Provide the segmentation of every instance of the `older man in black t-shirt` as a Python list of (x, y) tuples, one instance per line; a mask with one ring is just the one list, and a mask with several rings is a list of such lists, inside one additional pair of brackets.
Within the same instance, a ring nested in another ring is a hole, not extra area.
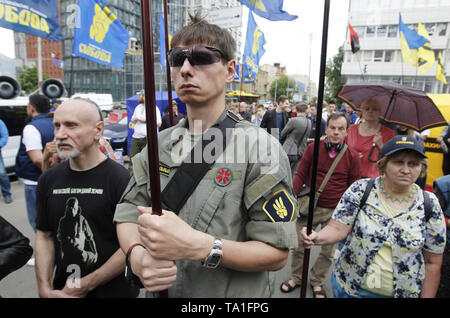
[(38, 211), (36, 241), (36, 272), (40, 297), (137, 297), (138, 290), (129, 286), (124, 276), (125, 262), (124, 253), (120, 250), (113, 220), (115, 208), (129, 181), (129, 175), (127, 170), (106, 156), (99, 150), (98, 141), (102, 135), (104, 126), (98, 106), (89, 100), (77, 99), (63, 103), (54, 113), (55, 136), (58, 154), (60, 158), (69, 159), (48, 170), (40, 177), (37, 189), (37, 205)]

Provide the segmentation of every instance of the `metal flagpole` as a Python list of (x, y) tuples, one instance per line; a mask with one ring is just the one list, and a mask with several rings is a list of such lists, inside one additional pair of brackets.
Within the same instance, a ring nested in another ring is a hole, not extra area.
[[(327, 52), (329, 16), (330, 6), (330, 0), (325, 0), (322, 41), (321, 65), (320, 70), (319, 84), (318, 99), (316, 121), (316, 131), (314, 145), (313, 167), (312, 170), (311, 186), (307, 224), (307, 234), (310, 235), (312, 231), (314, 208), (315, 196), (319, 151), (321, 125), (321, 121), (324, 95), (325, 75)], [(304, 256), (302, 280), (300, 298), (306, 298), (306, 289), (308, 276), (310, 253), (310, 249), (305, 249)]]
[[(153, 214), (162, 215), (161, 188), (160, 182), (159, 165), (158, 142), (156, 116), (155, 78), (154, 73), (154, 56), (153, 45), (152, 22), (152, 0), (141, 0), (142, 29), (143, 49), (144, 70), (146, 119), (147, 125), (147, 142), (150, 184), (150, 188)], [(168, 298), (168, 290), (159, 293), (160, 298)]]
[(167, 4), (167, 0), (164, 0), (164, 14), (165, 32), (166, 64), (167, 83), (168, 99), (168, 108), (169, 112), (170, 126), (174, 126), (174, 117), (172, 105), (172, 91), (171, 78), (170, 67), (168, 59), (169, 46), (168, 33), (169, 35), (168, 25)]

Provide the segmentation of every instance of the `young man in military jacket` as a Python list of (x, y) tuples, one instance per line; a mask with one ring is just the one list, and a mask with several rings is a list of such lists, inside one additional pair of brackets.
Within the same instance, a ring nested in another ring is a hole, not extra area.
[[(289, 161), (278, 141), (263, 130), (245, 121), (241, 121), (225, 109), (226, 84), (231, 83), (235, 72), (235, 41), (228, 32), (194, 17), (193, 23), (177, 32), (172, 41), (172, 49), (169, 53), (169, 61), (172, 68), (175, 89), (179, 97), (187, 106), (187, 120), (159, 133), (159, 159), (162, 196), (172, 185), (171, 180), (178, 176), (184, 164), (192, 158), (197, 166), (198, 154), (191, 155), (191, 148), (214, 135), (215, 142), (200, 149), (200, 157), (207, 162), (210, 154), (213, 158), (211, 165), (193, 191), (181, 207), (178, 214), (163, 208), (162, 216), (152, 215), (148, 166), (147, 148), (133, 158), (133, 176), (116, 210), (115, 217), (120, 244), (127, 256), (129, 274), (133, 273), (150, 293), (168, 289), (169, 297), (269, 297), (273, 295), (275, 272), (285, 266), (288, 258), (288, 250), (297, 246), (295, 223), (297, 217), (296, 202), (292, 191)], [(222, 140), (220, 128), (223, 122), (232, 123), (232, 128), (225, 130), (228, 135), (225, 151), (221, 152), (217, 143)], [(178, 201), (177, 194), (169, 198)], [(190, 180), (179, 179), (181, 184)], [(216, 152), (212, 148), (221, 154), (215, 157)]]

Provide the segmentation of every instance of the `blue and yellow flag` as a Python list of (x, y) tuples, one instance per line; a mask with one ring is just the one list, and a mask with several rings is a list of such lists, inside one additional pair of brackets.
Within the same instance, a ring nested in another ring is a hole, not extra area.
[(0, 27), (5, 28), (43, 38), (52, 41), (60, 41), (64, 39), (62, 35), (58, 19), (58, 8), (56, 0), (16, 0), (12, 1), (0, 1)]
[(432, 49), (430, 41), (430, 37), (425, 27), (422, 23), (418, 23), (418, 34), (421, 35), (427, 39), (427, 43), (423, 46), (418, 49), (418, 54), (417, 52), (418, 60), (418, 64), (419, 70), (418, 74), (421, 75), (427, 72), (430, 68), (434, 66), (435, 62), (436, 62), (435, 53)]
[(429, 41), (425, 37), (420, 35), (415, 31), (411, 29), (403, 23), (402, 18), (400, 13), (399, 18), (399, 25), (401, 48), (402, 55), (404, 62), (405, 62), (414, 66), (418, 66), (418, 49), (423, 46)]
[(115, 68), (121, 68), (123, 60), (130, 36), (126, 29), (106, 5), (104, 0), (79, 0), (78, 5), (78, 16), (80, 23), (75, 29), (74, 37), (73, 54), (101, 64), (111, 66)]
[[(166, 67), (166, 56), (165, 37), (165, 24), (164, 17), (162, 13), (159, 13), (159, 27), (160, 47), (160, 62), (161, 66)], [(170, 48), (172, 36), (169, 32), (168, 36), (169, 44), (169, 50)]]
[(261, 58), (265, 52), (264, 46), (266, 43), (263, 32), (258, 27), (250, 10), (249, 12), (248, 23), (247, 29), (245, 49), (244, 48), (243, 65), (242, 63), (243, 68), (242, 73), (243, 79), (243, 83), (255, 83), (259, 67), (259, 62)]
[(286, 21), (290, 21), (294, 20), (298, 18), (298, 16), (290, 14), (282, 10), (283, 4), (283, 0), (237, 0), (242, 4), (248, 7), (252, 11), (256, 14), (260, 16), (269, 20), (276, 21), (284, 20)]
[(445, 84), (447, 84), (447, 80), (444, 71), (443, 61), (442, 52), (439, 52), (438, 56), (438, 60), (437, 69), (436, 78)]

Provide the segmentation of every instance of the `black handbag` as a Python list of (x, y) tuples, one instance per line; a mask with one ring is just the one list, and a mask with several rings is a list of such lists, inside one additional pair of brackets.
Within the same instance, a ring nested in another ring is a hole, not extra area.
[(9, 274), (25, 265), (26, 263), (31, 257), (33, 253), (33, 249), (30, 245), (30, 240), (24, 236), (21, 232), (8, 222), (4, 218), (0, 216), (0, 281)]

